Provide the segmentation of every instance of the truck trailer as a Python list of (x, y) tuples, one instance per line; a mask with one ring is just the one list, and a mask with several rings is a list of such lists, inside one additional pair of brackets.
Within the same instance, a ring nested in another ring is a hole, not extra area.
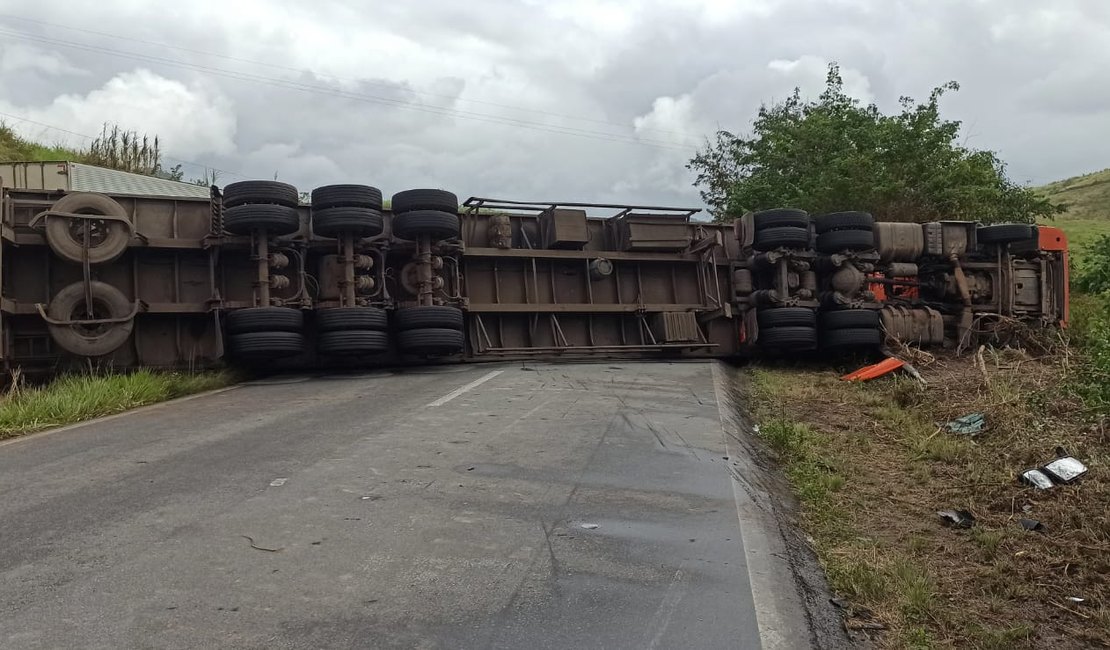
[(327, 185), (303, 196), (291, 184), (259, 180), (204, 187), (64, 162), (0, 163), (0, 352), (5, 368), (44, 373), (94, 362), (113, 367), (203, 368), (226, 363), (275, 369), (564, 358), (725, 358), (752, 355), (809, 355), (874, 350), (890, 340), (922, 346), (966, 346), (1007, 326), (1065, 327), (1068, 319), (1068, 253), (1065, 235), (1055, 227), (949, 221), (926, 223), (876, 222), (864, 211), (817, 215), (786, 208), (744, 214), (728, 224), (698, 220), (699, 208), (468, 198), (435, 188), (398, 191), (388, 200), (372, 185)]

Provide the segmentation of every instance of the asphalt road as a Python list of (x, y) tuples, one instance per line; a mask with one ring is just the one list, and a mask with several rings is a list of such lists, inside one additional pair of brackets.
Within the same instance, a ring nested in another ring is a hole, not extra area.
[(773, 608), (754, 599), (747, 565), (758, 549), (746, 552), (738, 516), (737, 484), (718, 413), (713, 366), (709, 362), (471, 366), (261, 382), (0, 445), (0, 648), (758, 648), (776, 622)]

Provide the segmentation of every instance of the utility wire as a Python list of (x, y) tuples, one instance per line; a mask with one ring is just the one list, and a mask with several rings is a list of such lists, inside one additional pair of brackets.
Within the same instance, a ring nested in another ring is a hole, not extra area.
[(572, 127), (566, 127), (453, 109), (426, 106), (397, 99), (359, 93), (237, 71), (191, 63), (174, 59), (106, 48), (0, 29), (0, 35), (25, 40), (114, 56), (192, 70), (205, 74), (294, 90), (305, 93), (330, 95), (361, 102), (389, 105), (400, 108), (449, 117), (455, 117), (494, 124), (513, 126), (531, 130), (627, 144), (633, 144), (690, 153), (691, 149), (678, 143), (637, 138), (618, 134), (585, 130)]
[[(127, 41), (253, 65), (300, 74), (307, 72), (318, 78), (379, 87), (396, 91), (397, 85), (370, 80), (338, 76), (319, 72), (309, 69), (260, 61), (165, 43), (82, 28), (23, 17), (4, 14), (0, 14), (0, 19), (30, 23), (46, 27), (62, 29), (118, 40)], [(583, 122), (627, 128), (627, 124), (612, 121), (560, 113), (484, 100), (457, 97), (453, 95), (406, 89), (413, 94), (496, 107)], [(686, 132), (663, 129), (647, 128), (642, 131), (686, 137)]]

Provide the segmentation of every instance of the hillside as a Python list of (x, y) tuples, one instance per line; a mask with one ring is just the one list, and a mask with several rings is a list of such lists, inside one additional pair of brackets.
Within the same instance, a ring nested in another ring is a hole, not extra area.
[(0, 122), (0, 161), (38, 161), (63, 160), (75, 162), (86, 162), (87, 155), (82, 152), (64, 147), (43, 145), (20, 137), (9, 125)]
[(1099, 234), (1110, 234), (1110, 168), (1100, 171), (1051, 183), (1037, 190), (1055, 202), (1063, 202), (1069, 205), (1068, 211), (1057, 218), (1054, 224), (1064, 229), (1068, 236), (1072, 250), (1078, 250), (1095, 239)]

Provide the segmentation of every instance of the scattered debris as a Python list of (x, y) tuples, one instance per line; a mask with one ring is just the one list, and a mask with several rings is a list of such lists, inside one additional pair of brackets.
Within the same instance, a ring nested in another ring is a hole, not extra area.
[(247, 539), (252, 549), (274, 553), (282, 551), (283, 549), (282, 547), (276, 548), (263, 547), (256, 544), (252, 537), (245, 535), (240, 536)]
[(840, 378), (845, 381), (866, 381), (877, 378), (904, 367), (906, 363), (894, 357), (889, 357), (873, 365), (865, 366)]
[(966, 435), (973, 436), (981, 432), (986, 429), (986, 419), (984, 413), (972, 413), (950, 421), (945, 424), (945, 428), (951, 433), (959, 435)]
[(1057, 447), (1056, 451), (1057, 455), (1056, 459), (1038, 468), (1027, 470), (1021, 474), (1022, 481), (1033, 486), (1038, 489), (1049, 489), (1058, 484), (1071, 484), (1087, 473), (1088, 469), (1084, 463), (1069, 455), (1063, 448)]
[(942, 511), (937, 511), (937, 515), (941, 517), (945, 524), (958, 528), (971, 528), (975, 523), (975, 518), (973, 514), (966, 510), (944, 510)]
[(1066, 599), (1074, 603), (1084, 603), (1086, 599), (1082, 598), (1073, 596), (1070, 596)]
[(287, 482), (288, 478), (277, 478), (270, 482), (270, 487), (278, 487), (282, 486)]
[(587, 530), (593, 530), (599, 528), (599, 525), (594, 523), (584, 523), (580, 525), (580, 527)]
[(1031, 531), (1039, 531), (1043, 532), (1044, 528), (1043, 524), (1037, 520), (1026, 518), (1021, 518), (1019, 521), (1020, 525), (1026, 530)]

